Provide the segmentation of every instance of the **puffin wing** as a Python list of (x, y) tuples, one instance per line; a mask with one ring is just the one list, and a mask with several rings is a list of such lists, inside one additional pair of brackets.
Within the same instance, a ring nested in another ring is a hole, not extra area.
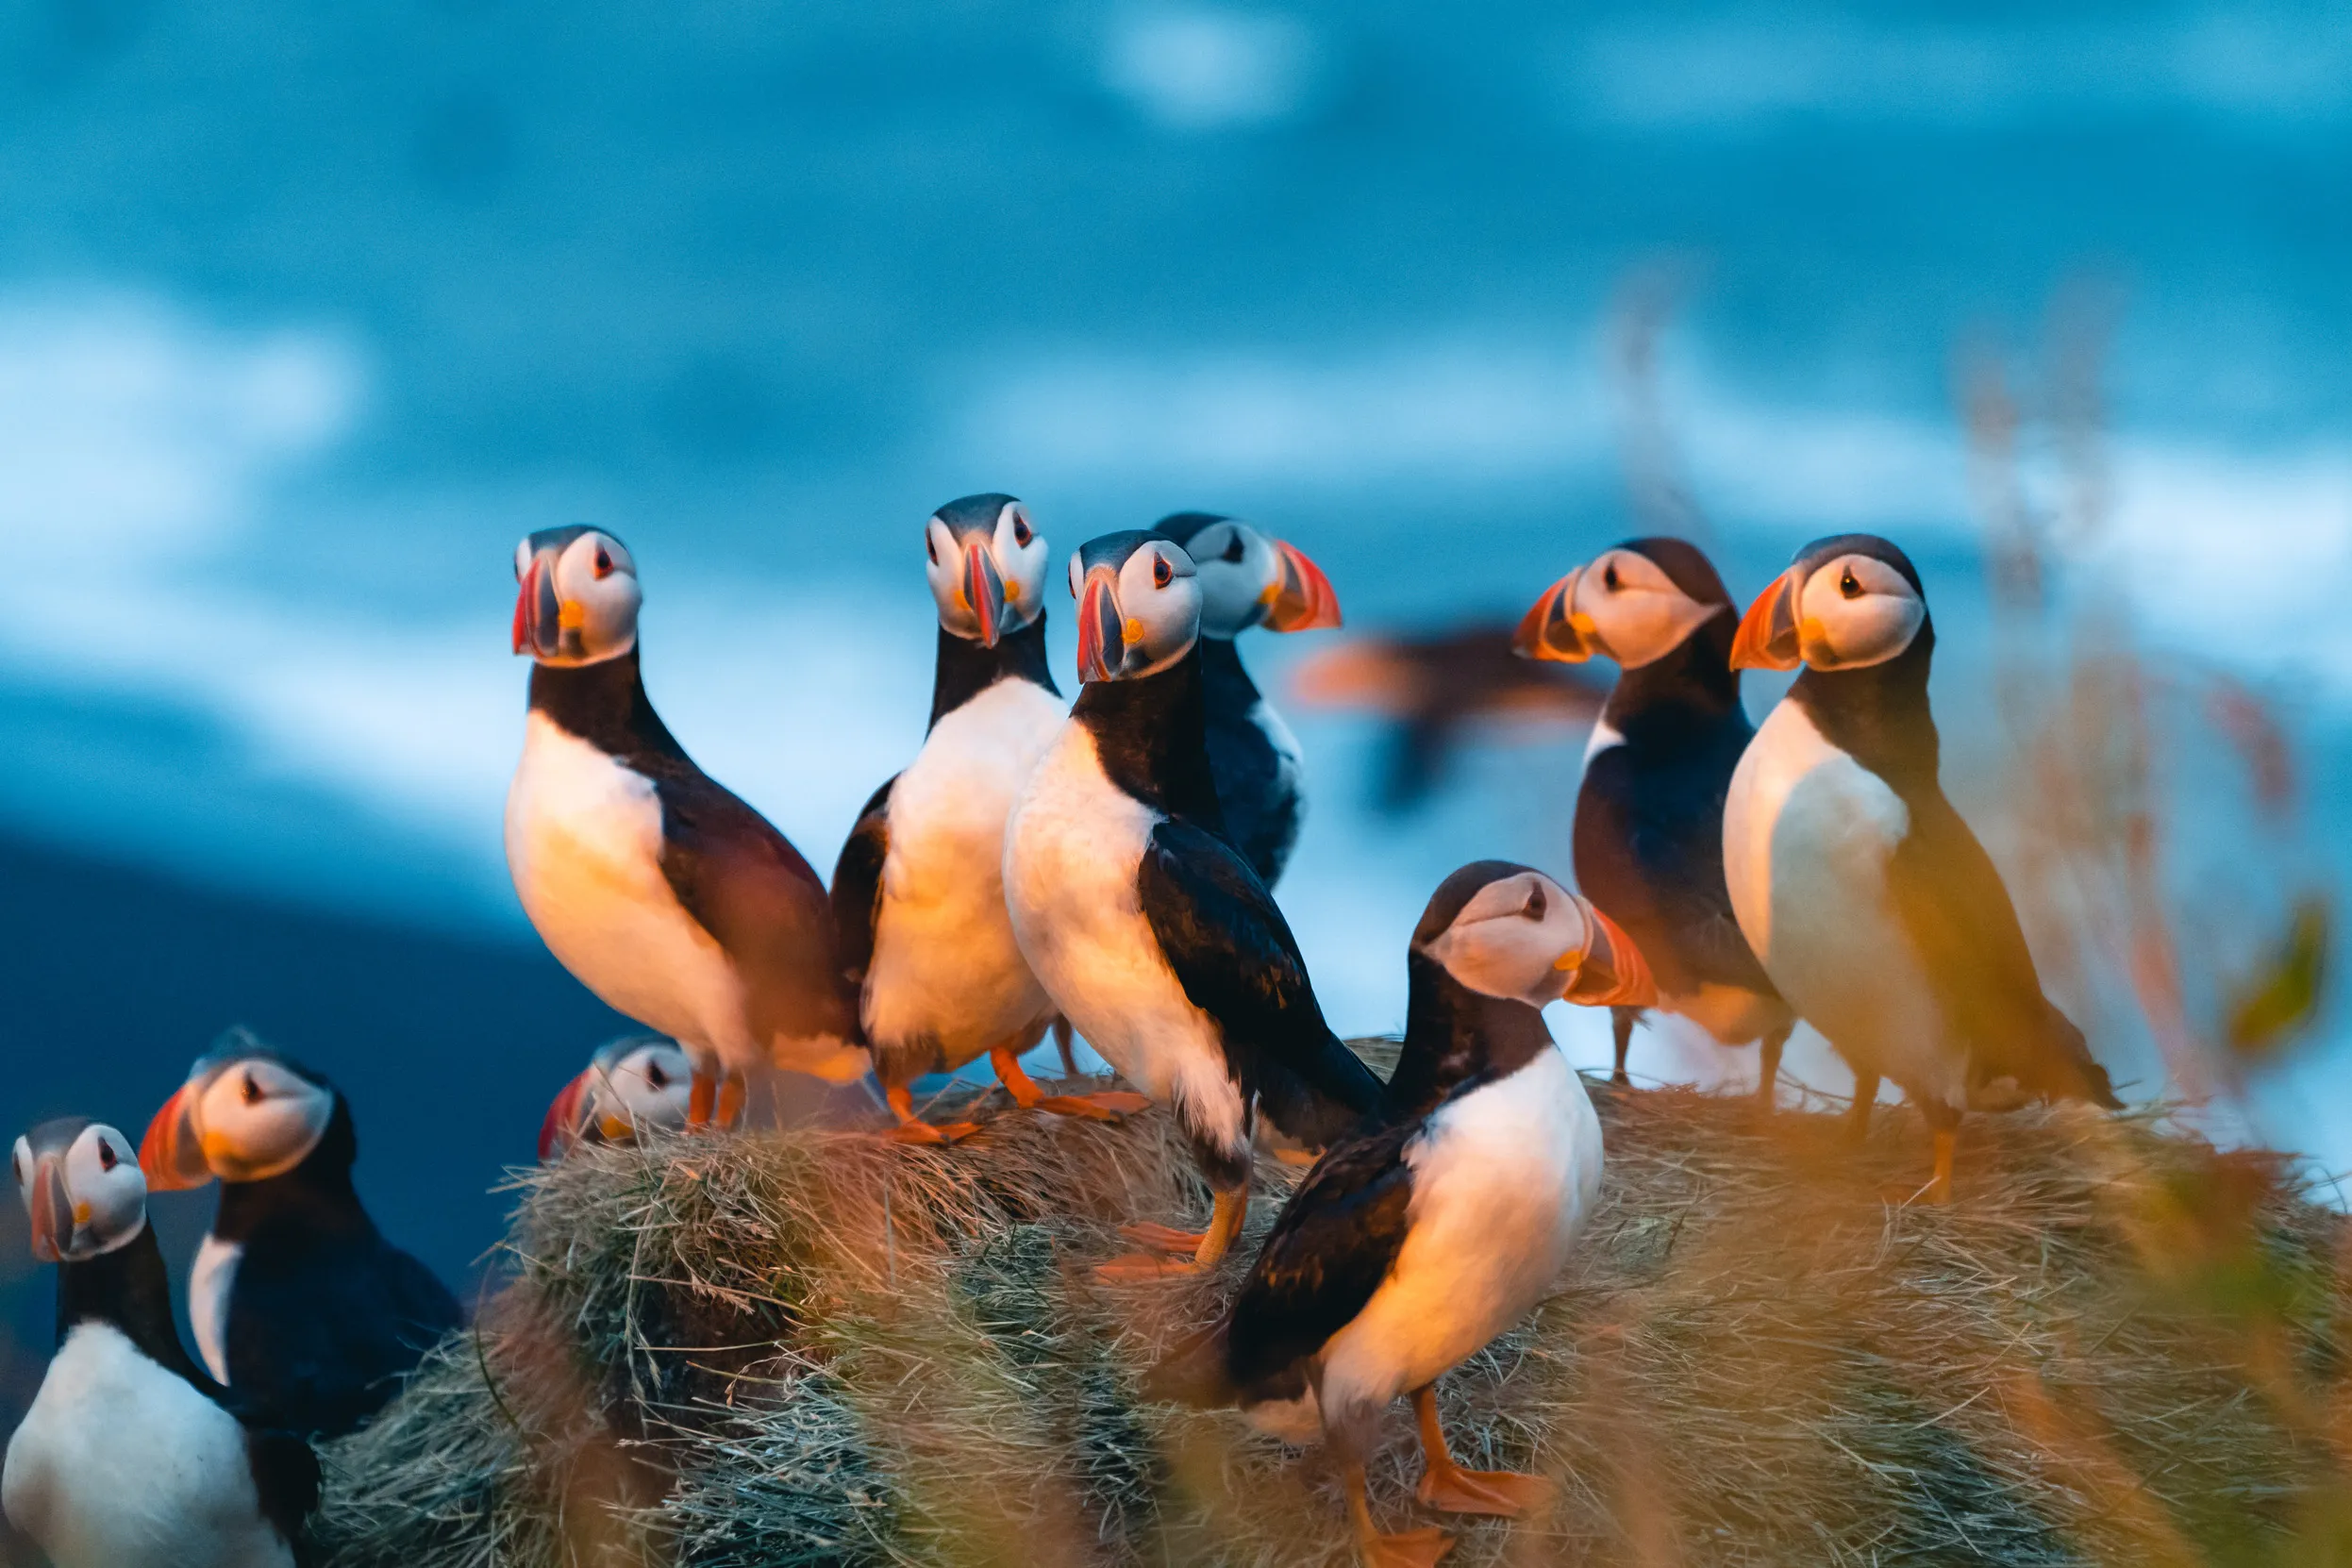
[(1418, 1118), (1345, 1139), (1329, 1149), (1281, 1210), (1229, 1313), (1226, 1336), (1226, 1371), (1233, 1387), (1244, 1399), (1294, 1396), (1302, 1364), (1359, 1313), (1393, 1270), (1408, 1231), (1412, 1180), (1405, 1151), (1424, 1128)]
[(2078, 1095), (2115, 1107), (2106, 1074), (2092, 1058), (2081, 1032), (2046, 998), (2011, 899), (1990, 855), (1939, 789), (1908, 800), (1910, 827), (1890, 855), (1886, 876), (1892, 901), (1923, 962), (1940, 1006), (1958, 1039), (1965, 1043), (1977, 1077), (2012, 1076), (2029, 1090)]
[(311, 1443), (300, 1434), (283, 1429), (246, 1426), (245, 1432), (248, 1464), (256, 1488), (260, 1512), (288, 1543), (297, 1564), (304, 1568), (315, 1560), (304, 1525), (318, 1507), (322, 1487), (321, 1462)]
[(1353, 1128), (1381, 1103), (1381, 1082), (1327, 1027), (1293, 937), (1276, 906), (1244, 859), (1221, 838), (1179, 819), (1162, 819), (1153, 829), (1139, 868), (1139, 893), (1143, 915), (1188, 999), (1219, 1025), (1226, 1059), (1245, 1094), (1255, 1094), (1267, 1116), (1287, 1135), (1310, 1143), (1327, 1144)]
[(846, 1043), (859, 1040), (853, 1008), (839, 975), (837, 933), (831, 903), (816, 873), (786, 838), (748, 805), (689, 764), (664, 770), (654, 778), (663, 815), (662, 870), (683, 908), (725, 948), (745, 986), (752, 1025), (762, 1042), (829, 1035)]
[(896, 776), (876, 790), (864, 805), (837, 859), (831, 889), (831, 902), (839, 938), (841, 969), (854, 993), (861, 993), (876, 939), (883, 871), (888, 854), (888, 804)]
[(1626, 746), (1597, 754), (1589, 767), (1578, 799), (1575, 854), (1578, 886), (1634, 938), (1666, 990), (1694, 992), (1701, 983), (1732, 986), (1768, 996), (1777, 994), (1737, 925), (1727, 891), (1722, 850), (1722, 786), (1704, 798), (1637, 777)]

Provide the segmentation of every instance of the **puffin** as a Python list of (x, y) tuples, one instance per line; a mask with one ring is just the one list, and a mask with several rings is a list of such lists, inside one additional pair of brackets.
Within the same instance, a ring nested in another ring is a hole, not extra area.
[(841, 972), (832, 907), (816, 872), (778, 830), (695, 765), (653, 709), (642, 677), (637, 621), (642, 595), (633, 557), (616, 537), (598, 528), (575, 525), (533, 532), (517, 545), (513, 650), (533, 659), (524, 748), (507, 800), (504, 841), (513, 886), (535, 928), (562, 965), (612, 1009), (679, 1043), (692, 1063), (688, 1125), (732, 1124), (742, 1113), (751, 1075), (772, 1067), (799, 1071), (838, 1086), (865, 1079), (869, 1063)]
[(0, 1498), (9, 1524), (58, 1568), (289, 1568), (310, 1560), (303, 1523), (316, 1507), (321, 1479), (318, 1457), (301, 1435), (254, 1423), (239, 1399), (193, 1364), (177, 1336), (163, 1259), (145, 1213), (146, 1187), (129, 1141), (112, 1126), (72, 1116), (42, 1123), (15, 1141), (10, 1168), (29, 1217), (34, 1257), (58, 1265), (57, 1344), (37, 1395), (8, 1444)]
[(922, 1074), (955, 1071), (985, 1055), (1017, 1106), (1070, 1115), (1113, 1119), (1148, 1103), (1135, 1094), (1045, 1095), (1019, 1063), (1057, 1017), (1055, 1005), (1021, 953), (1007, 909), (1003, 882), (1005, 822), (1023, 785), (1064, 722), (1067, 709), (1048, 668), (1044, 597), (1051, 553), (1021, 500), (993, 492), (962, 497), (938, 509), (925, 524), (926, 569), (939, 621), (934, 686), (926, 738), (911, 763), (874, 792), (842, 847), (833, 876), (832, 898), (845, 976), (859, 999), (859, 1021), (901, 1142), (947, 1143), (976, 1130), (976, 1124), (927, 1125), (914, 1112), (910, 1085)]
[(2016, 911), (1993, 861), (1940, 789), (1938, 735), (1927, 694), (1935, 632), (1920, 574), (1900, 547), (1877, 535), (1844, 534), (1814, 541), (1751, 605), (1733, 637), (1731, 667), (1802, 671), (1753, 738), (1733, 774), (1724, 811), (1724, 864), (1738, 925), (1778, 993), (1838, 1050), (1857, 1075), (1850, 1132), (1863, 1137), (1881, 1077), (1893, 1079), (1921, 1112), (1932, 1132), (1933, 1174), (1924, 1192), (1931, 1203), (1949, 1202), (1957, 1128), (1966, 1108), (2026, 1096), (2121, 1105), (2075, 1024), (2044, 993)]
[[(1575, 664), (1599, 657), (1616, 662), (1620, 672), (1590, 736), (1574, 817), (1573, 852), (1576, 885), (1638, 942), (1656, 978), (1660, 1009), (1692, 1019), (1726, 1046), (1761, 1040), (1759, 1105), (1772, 1108), (1779, 1060), (1795, 1020), (1741, 933), (1723, 872), (1723, 811), (1732, 775), (1754, 731), (1742, 704), (1740, 674), (1728, 662), (1738, 610), (1712, 564), (1698, 547), (1681, 539), (1650, 536), (1618, 543), (1553, 584), (1526, 614), (1513, 643), (1523, 658)], [(1613, 1009), (1614, 1083), (1626, 1084), (1629, 1042), (1640, 1009)]]
[(1368, 1506), (1365, 1471), (1384, 1413), (1400, 1394), (1411, 1397), (1426, 1461), (1419, 1500), (1444, 1512), (1516, 1516), (1542, 1503), (1547, 1489), (1534, 1476), (1464, 1471), (1451, 1456), (1439, 1417), (1434, 1383), (1535, 1307), (1568, 1259), (1596, 1204), (1603, 1168), (1602, 1130), (1582, 1081), (1551, 1037), (1540, 1009), (1557, 999), (1588, 1006), (1646, 1006), (1655, 993), (1641, 949), (1603, 911), (1540, 871), (1510, 861), (1483, 860), (1460, 868), (1438, 886), (1410, 941), (1408, 1023), (1383, 1115), (1330, 1145), (1286, 1204), (1223, 1318), (1147, 1376), (1147, 1393), (1204, 1408), (1240, 1407), (1258, 1426), (1296, 1444), (1321, 1434), (1342, 1469), (1362, 1559), (1374, 1568), (1414, 1568), (1437, 1561), (1452, 1543), (1437, 1529), (1381, 1534)]
[(392, 1399), (427, 1349), (464, 1320), (455, 1297), (424, 1264), (385, 1239), (357, 1196), (352, 1172), (359, 1149), (355, 1122), (347, 1100), (324, 1075), (234, 1030), (192, 1067), (184, 1084), (152, 1118), (138, 1153), (147, 1188), (158, 1192), (192, 1189), (216, 1178), (224, 1184), (217, 1211), (190, 1273), (188, 1310), (198, 1351), (212, 1375), (276, 1426), (320, 1439), (340, 1436), (358, 1428)]
[(1198, 580), (1184, 548), (1146, 531), (1126, 531), (1089, 541), (1070, 561), (1070, 588), (1077, 603), (1080, 692), (1069, 717), (1031, 776), (1006, 827), (1005, 895), (1020, 950), (1058, 1008), (1126, 1080), (1170, 1109), (1215, 1198), (1211, 1222), (1201, 1233), (1138, 1225), (1126, 1234), (1153, 1251), (1114, 1259), (1097, 1272), (1112, 1280), (1204, 1271), (1224, 1257), (1245, 1218), (1257, 1114), (1295, 1143), (1321, 1148), (1378, 1109), (1382, 1084), (1327, 1026), (1293, 935), (1256, 871), (1226, 837), (1208, 749)]
[(629, 1143), (646, 1131), (680, 1129), (686, 1123), (691, 1067), (683, 1049), (665, 1036), (638, 1034), (610, 1041), (594, 1053), (589, 1065), (558, 1094), (543, 1120), (537, 1150), (542, 1163), (552, 1163), (580, 1143)]
[(1301, 752), (1290, 728), (1264, 698), (1242, 663), (1236, 639), (1253, 626), (1278, 633), (1337, 627), (1343, 623), (1336, 594), (1323, 571), (1293, 544), (1270, 538), (1243, 520), (1216, 513), (1186, 510), (1164, 517), (1150, 531), (1183, 547), (1195, 563), (1201, 604), (1200, 640), (1210, 765), (1228, 837), (1269, 890), (1276, 884), (1296, 841), (1303, 811)]

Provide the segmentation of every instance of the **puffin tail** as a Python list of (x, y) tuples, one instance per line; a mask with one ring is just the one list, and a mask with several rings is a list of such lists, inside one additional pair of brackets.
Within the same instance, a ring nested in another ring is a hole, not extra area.
[(1255, 1085), (1259, 1109), (1282, 1134), (1312, 1149), (1322, 1149), (1363, 1126), (1382, 1111), (1385, 1086), (1359, 1056), (1326, 1027), (1321, 1041), (1295, 1062), (1269, 1063)]
[(1230, 1374), (1227, 1326), (1223, 1321), (1191, 1337), (1143, 1374), (1141, 1386), (1144, 1397), (1206, 1410), (1227, 1408), (1239, 1404), (1241, 1393)]

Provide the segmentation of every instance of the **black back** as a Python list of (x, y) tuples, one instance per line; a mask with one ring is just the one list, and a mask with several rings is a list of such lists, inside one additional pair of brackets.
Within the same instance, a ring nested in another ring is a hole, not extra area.
[(1085, 683), (1072, 709), (1072, 719), (1084, 725), (1094, 742), (1102, 769), (1113, 786), (1163, 814), (1192, 823), (1222, 837), (1226, 829), (1207, 749), (1205, 683), (1200, 642), (1168, 668), (1142, 677)]
[(1732, 910), (1723, 863), (1723, 813), (1730, 779), (1753, 731), (1741, 702), (1739, 674), (1728, 666), (1738, 616), (1710, 561), (1686, 541), (1649, 537), (1622, 543), (1656, 562), (1689, 598), (1723, 607), (1673, 651), (1640, 669), (1621, 671), (1600, 716), (1624, 741), (1593, 756), (1580, 787), (1574, 824), (1574, 861), (1579, 888), (1635, 941), (1664, 991), (1686, 994), (1704, 983), (1728, 984), (1771, 996), (1775, 990), (1742, 935)]
[(347, 1103), (337, 1093), (334, 1114), (318, 1146), (292, 1171), (260, 1181), (224, 1184), (213, 1236), (243, 1246), (229, 1293), (225, 1336), (230, 1386), (262, 1424), (328, 1438), (355, 1429), (392, 1398), (427, 1348), (463, 1321), (452, 1293), (423, 1265), (384, 1239), (359, 1202), (350, 1176), (358, 1143)]
[(852, 994), (861, 996), (876, 940), (880, 888), (889, 844), (888, 808), (895, 775), (876, 790), (861, 809), (837, 859), (830, 892), (839, 938), (842, 975)]
[(1235, 640), (1203, 637), (1200, 642), (1204, 687), (1205, 734), (1211, 771), (1228, 838), (1269, 888), (1277, 881), (1297, 838), (1303, 804), (1294, 776), (1285, 776), (1279, 752), (1253, 716), (1263, 698), (1243, 664)]

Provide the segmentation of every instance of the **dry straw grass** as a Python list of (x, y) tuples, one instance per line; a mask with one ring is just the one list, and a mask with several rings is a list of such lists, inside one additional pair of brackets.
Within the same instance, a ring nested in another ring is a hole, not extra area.
[[(1546, 1520), (1462, 1523), (1459, 1563), (2282, 1563), (2344, 1561), (2342, 1461), (2352, 1422), (2340, 1359), (2342, 1225), (2269, 1157), (2221, 1154), (2152, 1120), (2061, 1109), (1970, 1120), (1952, 1209), (1890, 1205), (1881, 1185), (1925, 1178), (1924, 1134), (1908, 1110), (1883, 1109), (1867, 1150), (1845, 1148), (1828, 1116), (1785, 1111), (1761, 1124), (1743, 1102), (1682, 1091), (1595, 1092), (1610, 1149), (1605, 1197), (1581, 1258), (1542, 1310), (1441, 1388), (1464, 1462), (1540, 1469), (1559, 1484)], [(1220, 1279), (1183, 1287), (1106, 1289), (1087, 1270), (1118, 1249), (1116, 1221), (1206, 1211), (1205, 1195), (1157, 1112), (1117, 1128), (1009, 1113), (955, 1151), (912, 1150), (843, 1135), (742, 1135), (592, 1151), (521, 1180), (516, 1281), (474, 1336), (451, 1342), (379, 1423), (333, 1452), (324, 1532), (343, 1568), (584, 1564), (1338, 1564), (1351, 1560), (1334, 1476), (1220, 1414), (1138, 1402), (1139, 1367), (1216, 1308), (1255, 1246)], [(1417, 1466), (1403, 1410), (1374, 1481), (1376, 1508), (1404, 1525)], [(1293, 1175), (1268, 1161), (1263, 1187), (1278, 1193)], [(1261, 1194), (1252, 1243), (1276, 1207)]]

